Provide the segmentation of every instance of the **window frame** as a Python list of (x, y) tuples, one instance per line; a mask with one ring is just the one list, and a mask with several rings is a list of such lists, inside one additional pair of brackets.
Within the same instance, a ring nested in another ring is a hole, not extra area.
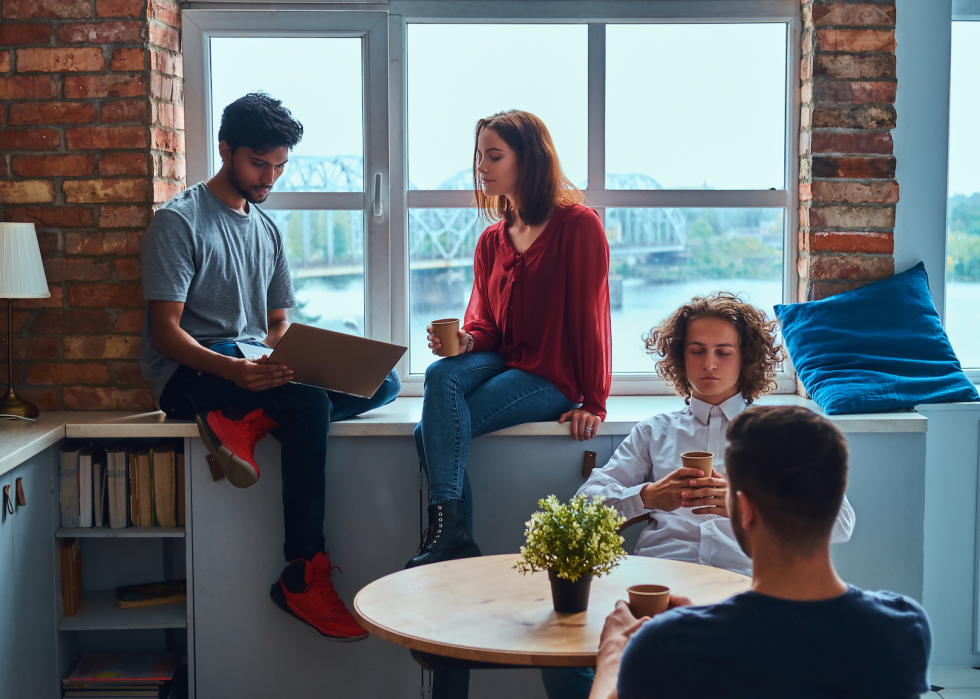
[[(336, 4), (268, 2), (187, 2), (184, 17), (185, 66), (199, 65), (203, 70), (186, 71), (188, 178), (194, 182), (209, 177), (210, 103), (206, 38), (216, 35), (321, 36), (356, 35), (342, 33), (345, 19), (383, 17), (387, 23), (386, 90), (387, 122), (381, 125), (375, 109), (369, 118), (369, 98), (365, 97), (365, 141), (370, 139), (369, 129), (382, 129), (389, 148), (382, 195), (385, 208), (384, 229), (371, 223), (368, 193), (297, 193), (269, 195), (273, 208), (365, 209), (365, 335), (408, 346), (410, 318), (408, 220), (409, 208), (469, 208), (473, 194), (465, 191), (408, 190), (407, 127), (407, 26), (414, 23), (588, 24), (588, 186), (585, 203), (597, 209), (604, 222), (606, 207), (782, 208), (784, 215), (782, 299), (788, 303), (796, 302), (798, 282), (799, 172), (800, 60), (802, 24), (797, 0), (662, 0), (655, 3), (585, 0), (562, 2), (559, 17), (553, 0), (393, 0), (375, 5), (363, 3), (350, 10)], [(746, 23), (750, 21), (787, 24), (784, 132), (784, 184), (781, 190), (605, 190), (605, 26), (610, 23)], [(673, 395), (673, 390), (654, 373), (613, 375), (611, 395)], [(402, 378), (402, 396), (422, 396), (424, 375), (410, 373), (408, 352), (397, 367)], [(788, 359), (777, 377), (777, 393), (797, 393), (797, 377)], [(369, 91), (377, 89), (382, 73), (377, 56), (372, 63), (365, 57), (364, 79)], [(368, 174), (376, 171), (365, 148), (365, 188), (370, 187)]]

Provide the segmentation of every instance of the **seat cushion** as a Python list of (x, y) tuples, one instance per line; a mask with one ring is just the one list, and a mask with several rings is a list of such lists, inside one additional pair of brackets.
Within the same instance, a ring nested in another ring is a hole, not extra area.
[(775, 306), (790, 357), (807, 392), (828, 415), (908, 410), (918, 404), (979, 400), (977, 390), (961, 369), (932, 300), (924, 265), (920, 263), (910, 269), (886, 279), (818, 301)]

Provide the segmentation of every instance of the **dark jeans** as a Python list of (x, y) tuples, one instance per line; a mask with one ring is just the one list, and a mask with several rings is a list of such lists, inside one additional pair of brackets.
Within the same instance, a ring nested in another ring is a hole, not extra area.
[[(392, 402), (400, 390), (400, 381), (394, 369), (370, 400), (306, 385), (291, 383), (255, 393), (241, 388), (231, 381), (181, 365), (163, 390), (159, 403), (167, 416), (179, 419), (193, 419), (199, 413), (233, 407), (244, 414), (260, 408), (280, 425), (270, 432), (281, 444), (282, 494), (285, 530), (284, 554), (287, 562), (299, 559), (310, 560), (325, 549), (323, 526), (325, 510), (325, 476), (328, 435), (331, 422), (344, 420)], [(236, 348), (223, 343), (210, 349), (229, 356), (242, 357)]]

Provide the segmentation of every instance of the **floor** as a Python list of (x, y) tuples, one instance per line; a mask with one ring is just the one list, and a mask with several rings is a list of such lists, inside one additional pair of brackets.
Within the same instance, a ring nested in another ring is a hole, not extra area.
[(930, 680), (933, 686), (943, 688), (923, 695), (923, 699), (980, 699), (980, 671), (972, 668), (940, 668), (931, 668), (930, 675)]

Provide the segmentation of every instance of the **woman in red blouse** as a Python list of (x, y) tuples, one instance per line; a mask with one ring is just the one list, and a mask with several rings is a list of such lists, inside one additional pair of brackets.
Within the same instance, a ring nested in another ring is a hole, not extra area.
[[(465, 466), (471, 438), (525, 422), (557, 420), (569, 424), (573, 439), (586, 440), (594, 438), (604, 417), (611, 378), (611, 339), (608, 282), (609, 248), (597, 213), (581, 204), (585, 197), (563, 174), (549, 133), (542, 121), (532, 114), (515, 110), (499, 113), (477, 122), (473, 171), (477, 202), (482, 213), (495, 222), (479, 238), (474, 263), (474, 284), (460, 337), (461, 355), (436, 360), (426, 371), (422, 418), (415, 431), (417, 450), (430, 482), (429, 525), (416, 556), (405, 567), (481, 555), (472, 537), (472, 498)], [(441, 346), (429, 325), (429, 345), (435, 353)]]

